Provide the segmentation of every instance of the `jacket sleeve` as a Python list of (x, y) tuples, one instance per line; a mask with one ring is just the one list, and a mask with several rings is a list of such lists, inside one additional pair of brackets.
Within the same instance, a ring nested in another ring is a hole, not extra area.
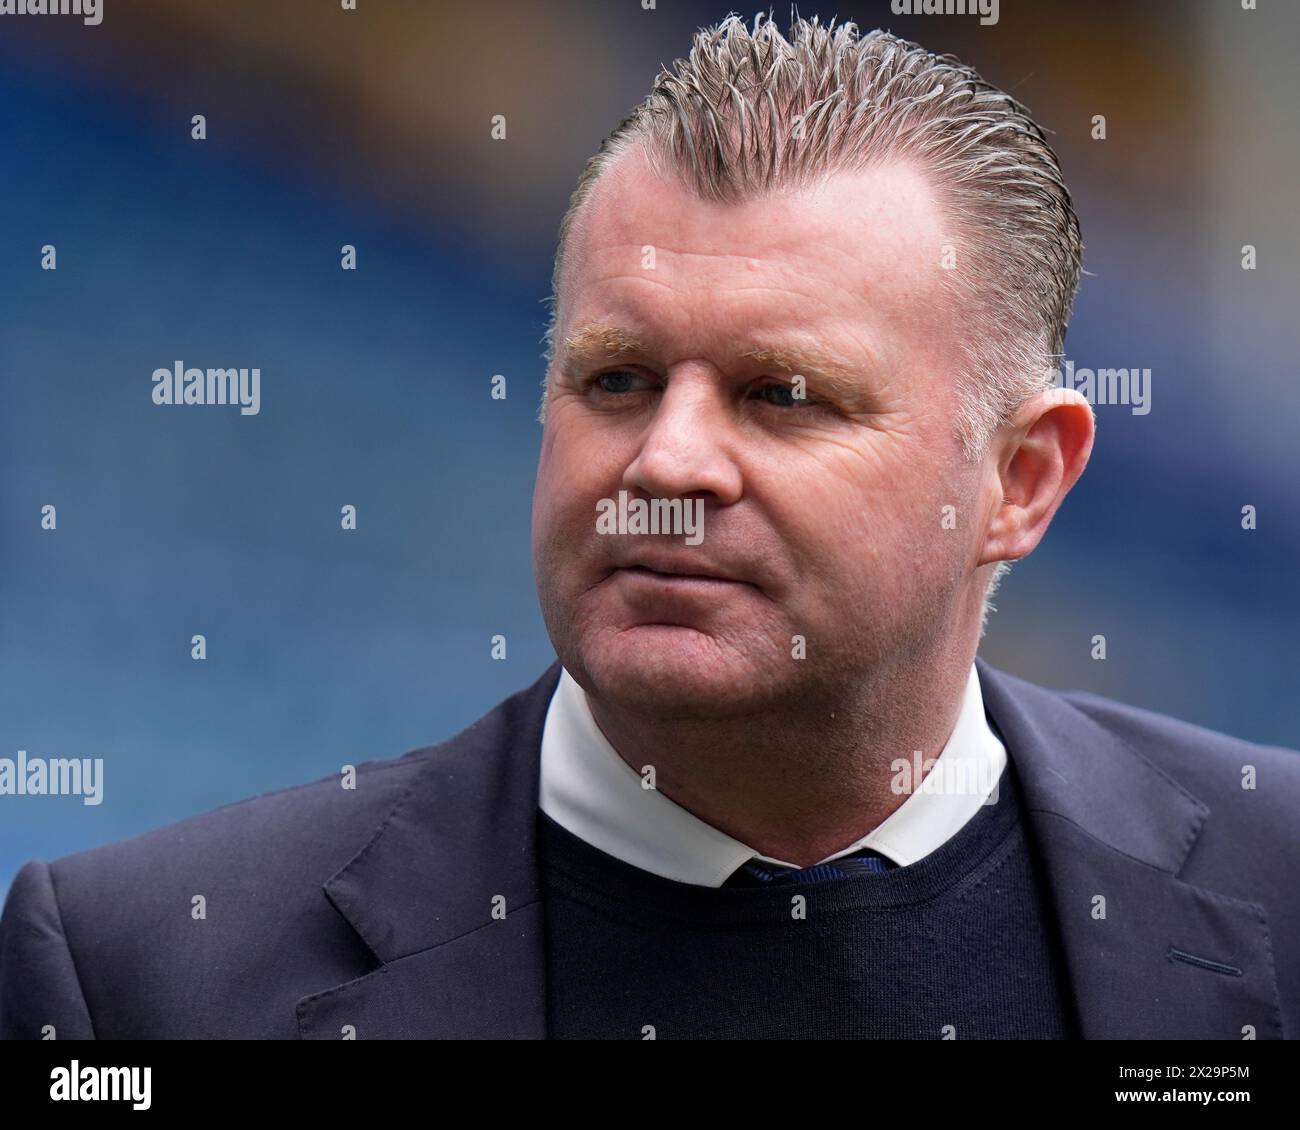
[(0, 921), (0, 1039), (43, 1039), (52, 1025), (54, 1039), (95, 1039), (93, 1025), (65, 933), (49, 864), (38, 860), (27, 863), (16, 876), (8, 894)]

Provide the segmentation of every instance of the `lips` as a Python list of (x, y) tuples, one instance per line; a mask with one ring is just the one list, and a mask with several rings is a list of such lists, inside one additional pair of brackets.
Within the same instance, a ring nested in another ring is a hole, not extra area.
[(634, 562), (620, 567), (623, 571), (652, 573), (661, 577), (688, 577), (693, 580), (712, 581), (736, 581), (736, 577), (718, 570), (692, 562), (679, 564), (651, 564), (647, 562)]
[(619, 562), (614, 569), (634, 573), (640, 572), (668, 580), (681, 579), (734, 583), (752, 583), (738, 571), (713, 563), (690, 557), (647, 556), (642, 555)]
[(650, 580), (661, 582), (700, 582), (716, 584), (731, 584), (742, 583), (732, 579), (709, 574), (674, 572), (668, 572), (650, 568), (645, 566), (624, 566), (615, 571), (631, 575), (638, 575)]
[(763, 590), (729, 568), (695, 555), (657, 553), (651, 556), (647, 548), (639, 547), (635, 555), (617, 555), (618, 565), (608, 566), (604, 578), (597, 585), (608, 585), (618, 603), (612, 615), (629, 627), (666, 626), (707, 630), (709, 625), (720, 622), (717, 618), (737, 615), (752, 597), (761, 595)]

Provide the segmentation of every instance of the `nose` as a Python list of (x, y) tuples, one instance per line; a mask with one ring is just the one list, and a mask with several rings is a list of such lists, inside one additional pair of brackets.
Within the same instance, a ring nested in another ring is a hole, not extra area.
[(652, 498), (687, 498), (703, 494), (712, 495), (720, 505), (730, 505), (741, 498), (743, 479), (733, 451), (736, 438), (723, 394), (708, 375), (679, 373), (667, 381), (636, 455), (624, 472), (622, 487)]

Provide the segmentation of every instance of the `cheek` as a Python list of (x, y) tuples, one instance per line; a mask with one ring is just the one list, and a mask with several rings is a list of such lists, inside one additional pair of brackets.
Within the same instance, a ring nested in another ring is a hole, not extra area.
[(565, 573), (566, 557), (576, 551), (577, 545), (573, 528), (573, 512), (578, 487), (565, 463), (562, 446), (557, 446), (549, 434), (544, 439), (534, 489), (532, 512), (532, 539), (534, 559), (542, 583), (552, 583)]
[[(770, 512), (803, 566), (798, 572), (839, 601), (857, 595), (868, 599), (928, 586), (932, 579), (951, 573), (950, 559), (961, 556), (960, 538), (966, 509), (943, 467), (924, 462), (925, 453), (912, 444), (893, 442), (893, 437), (883, 436), (851, 449), (843, 449), (791, 481), (800, 483), (800, 489), (790, 490), (787, 484), (772, 484)], [(944, 505), (954, 505), (958, 530), (944, 529)]]
[(532, 512), (532, 538), (535, 558), (540, 562), (571, 563), (589, 550), (594, 535), (597, 512), (596, 505), (600, 498), (617, 496), (620, 474), (601, 453), (599, 445), (586, 442), (580, 428), (556, 426), (544, 435), (534, 489)]
[(554, 495), (554, 481), (553, 458), (548, 436), (544, 436), (537, 471), (535, 475), (531, 512), (533, 555), (540, 559), (550, 535)]

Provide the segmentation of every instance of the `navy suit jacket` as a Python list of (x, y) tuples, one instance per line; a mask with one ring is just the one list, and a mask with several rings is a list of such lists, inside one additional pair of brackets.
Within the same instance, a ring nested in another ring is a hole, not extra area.
[[(535, 849), (541, 730), (560, 669), (557, 662), (536, 682), (442, 744), (358, 767), (355, 791), (344, 789), (337, 777), (240, 802), (122, 842), (21, 868), (0, 920), (0, 1036), (37, 1039), (52, 1025), (56, 1038), (533, 1038), (546, 1036), (544, 924)], [(1295, 1039), (1300, 1027), (1300, 753), (1255, 745), (1085, 693), (1049, 691), (977, 662), (985, 701), (1022, 780), (1032, 841), (1043, 861), (1083, 1035), (1087, 1038)], [(1254, 766), (1257, 788), (1242, 788), (1246, 766)], [(206, 917), (190, 914), (196, 894), (205, 898)]]

